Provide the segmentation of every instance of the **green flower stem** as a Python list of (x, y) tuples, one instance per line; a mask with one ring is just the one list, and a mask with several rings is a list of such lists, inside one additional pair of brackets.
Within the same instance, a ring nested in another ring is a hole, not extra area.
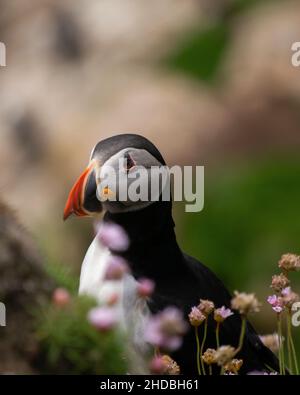
[(282, 338), (282, 328), (281, 315), (279, 312), (277, 315), (278, 330), (279, 342), (279, 358), (280, 370), (280, 374), (283, 375), (285, 374), (285, 370), (284, 353), (284, 348)]
[(279, 360), (279, 366), (280, 376), (282, 373), (282, 344), (281, 331), (280, 318), (279, 320), (280, 314), (278, 314), (277, 317), (277, 327), (279, 346), (278, 354)]
[(293, 365), (292, 358), (291, 341), (291, 335), (290, 318), (291, 320), (290, 314), (287, 314), (287, 340), (288, 356), (289, 370), (292, 375), (293, 373)]
[(221, 323), (217, 322), (216, 329), (216, 343), (218, 349), (220, 346), (219, 336), (220, 324)]
[(290, 342), (290, 346), (292, 351), (293, 361), (294, 359), (295, 372), (298, 376), (299, 374), (299, 370), (297, 358), (295, 347), (292, 335), (291, 324), (291, 313), (289, 310), (288, 317), (287, 325), (288, 333), (288, 341)]
[(240, 352), (242, 348), (245, 335), (246, 329), (246, 317), (247, 316), (243, 315), (242, 316), (241, 330), (240, 335), (238, 347), (235, 353), (236, 354)]
[(212, 375), (212, 365), (209, 365), (209, 375)]
[(201, 346), (200, 352), (201, 364), (204, 376), (205, 374), (206, 376), (206, 373), (203, 359), (202, 358), (204, 347), (207, 335), (207, 320), (206, 318), (204, 325), (204, 333)]
[(200, 354), (200, 344), (199, 339), (198, 326), (195, 326), (195, 333), (197, 348), (197, 367), (198, 373), (199, 375), (203, 374), (201, 373), (200, 358), (201, 357)]

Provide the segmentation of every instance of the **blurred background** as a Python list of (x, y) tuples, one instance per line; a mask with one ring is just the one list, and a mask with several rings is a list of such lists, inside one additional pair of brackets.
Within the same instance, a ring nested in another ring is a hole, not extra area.
[[(72, 219), (63, 224), (62, 213), (70, 187), (86, 165), (92, 148), (99, 140), (117, 133), (134, 132), (144, 135), (156, 144), (169, 164), (205, 165), (205, 209), (199, 213), (185, 213), (181, 204), (175, 205), (174, 212), (179, 242), (189, 254), (194, 255), (216, 272), (231, 290), (255, 292), (263, 303), (262, 312), (253, 318), (259, 333), (272, 332), (275, 328), (275, 320), (270, 307), (265, 303), (272, 274), (277, 273), (277, 261), (284, 252), (300, 253), (300, 228), (299, 213), (300, 191), (300, 69), (291, 65), (291, 44), (300, 40), (300, 1), (260, 0), (91, 0), (87, 1), (29, 0), (25, 2), (0, 0), (0, 40), (7, 45), (7, 67), (0, 67), (0, 200), (12, 208), (33, 239), (42, 261), (70, 269), (77, 279), (84, 253), (93, 237), (92, 220)], [(300, 288), (299, 276), (293, 279), (295, 291)]]

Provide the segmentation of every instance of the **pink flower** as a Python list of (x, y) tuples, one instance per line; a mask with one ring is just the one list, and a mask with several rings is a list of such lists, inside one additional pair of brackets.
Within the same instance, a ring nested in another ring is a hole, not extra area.
[(150, 318), (146, 327), (144, 335), (146, 341), (154, 346), (159, 347), (165, 350), (172, 351), (176, 350), (181, 346), (182, 342), (182, 335), (186, 332), (187, 328), (187, 324), (183, 319), (183, 315), (181, 311), (174, 307), (167, 307), (166, 309)]
[(206, 319), (207, 318), (198, 308), (194, 306), (191, 310), (188, 317), (191, 325), (196, 327), (201, 325)]
[(146, 297), (150, 296), (153, 292), (155, 287), (155, 283), (151, 280), (146, 278), (142, 278), (138, 280), (137, 288), (137, 292), (140, 297)]
[(88, 316), (87, 318), (91, 325), (95, 327), (97, 329), (101, 331), (107, 331), (113, 328), (117, 323), (117, 318), (115, 310), (113, 308), (105, 307), (95, 307), (89, 311)]
[(124, 274), (128, 272), (128, 266), (126, 262), (122, 257), (116, 256), (112, 256), (108, 258), (108, 264), (104, 278), (106, 280), (120, 280), (124, 275)]
[(62, 307), (68, 305), (71, 299), (69, 292), (66, 289), (62, 288), (56, 288), (54, 292), (52, 297), (53, 303), (57, 306)]
[(225, 307), (226, 306), (222, 306), (222, 307), (215, 310), (214, 313), (214, 317), (215, 321), (220, 323), (224, 321), (226, 319), (232, 315), (233, 315), (233, 313), (230, 309)]
[(283, 307), (283, 302), (282, 298), (277, 296), (278, 295), (272, 295), (267, 298), (268, 303), (271, 305), (273, 310), (277, 313), (281, 313), (283, 311), (284, 305)]
[(278, 264), (279, 268), (280, 268), (287, 272), (290, 271), (296, 271), (300, 270), (300, 256), (294, 254), (288, 253), (283, 255), (282, 256)]
[(204, 299), (200, 299), (200, 302), (198, 306), (196, 307), (206, 316), (210, 315), (214, 310), (215, 307), (214, 304), (211, 300)]
[(291, 286), (284, 288), (281, 293), (282, 293), (282, 296), (288, 296), (291, 292), (291, 287), (289, 287)]
[(107, 300), (107, 304), (110, 306), (112, 306), (116, 304), (119, 300), (120, 297), (118, 293), (112, 293)]
[(299, 301), (300, 298), (298, 294), (293, 291), (292, 291), (291, 287), (287, 287), (283, 289), (281, 294), (282, 296), (283, 305), (287, 307), (289, 309), (291, 309), (294, 303)]
[(272, 306), (276, 304), (277, 302), (277, 297), (276, 295), (272, 295), (267, 298), (268, 303)]
[(102, 244), (111, 250), (119, 252), (126, 251), (129, 246), (129, 239), (125, 231), (120, 225), (112, 223), (103, 223), (99, 228), (97, 235), (98, 238)]
[(277, 333), (275, 333), (273, 334), (263, 335), (259, 336), (262, 343), (272, 351), (275, 353), (279, 350), (281, 342), (283, 342), (283, 338), (281, 336), (281, 339)]
[(151, 373), (154, 374), (161, 374), (165, 371), (166, 365), (165, 367), (165, 363), (162, 357), (160, 356), (155, 356), (150, 362), (149, 368)]
[(278, 305), (277, 306), (273, 306), (272, 309), (277, 313), (281, 313), (283, 311), (283, 307), (282, 307)]

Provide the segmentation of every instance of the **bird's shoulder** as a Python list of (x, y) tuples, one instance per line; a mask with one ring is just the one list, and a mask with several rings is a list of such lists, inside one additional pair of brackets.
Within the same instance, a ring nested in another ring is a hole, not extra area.
[(183, 253), (184, 262), (188, 269), (196, 279), (198, 284), (198, 291), (201, 298), (206, 299), (210, 299), (215, 303), (218, 308), (222, 305), (230, 306), (231, 295), (223, 283), (212, 270), (200, 261), (193, 257), (185, 253)]

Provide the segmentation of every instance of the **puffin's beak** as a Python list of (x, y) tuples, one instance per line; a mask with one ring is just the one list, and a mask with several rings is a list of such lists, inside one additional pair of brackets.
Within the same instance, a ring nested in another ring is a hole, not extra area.
[(70, 192), (65, 206), (63, 218), (65, 220), (72, 214), (79, 216), (86, 216), (90, 214), (84, 207), (83, 205), (85, 198), (84, 194), (89, 176), (95, 168), (95, 163), (93, 160), (80, 176), (75, 183)]

